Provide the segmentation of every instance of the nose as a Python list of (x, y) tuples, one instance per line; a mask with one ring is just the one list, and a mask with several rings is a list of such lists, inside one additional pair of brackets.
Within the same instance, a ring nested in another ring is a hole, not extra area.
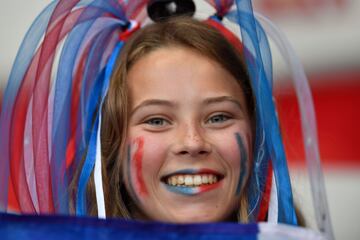
[(180, 155), (187, 155), (193, 157), (200, 156), (198, 155), (205, 156), (211, 152), (211, 145), (206, 139), (205, 134), (201, 128), (201, 127), (194, 124), (186, 124), (181, 128), (179, 128), (177, 136), (176, 143), (174, 149), (175, 154)]

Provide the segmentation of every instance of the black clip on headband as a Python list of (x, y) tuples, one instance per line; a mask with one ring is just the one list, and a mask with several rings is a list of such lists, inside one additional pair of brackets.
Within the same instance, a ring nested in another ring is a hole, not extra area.
[(147, 9), (148, 15), (154, 22), (158, 22), (165, 21), (170, 18), (176, 16), (187, 16), (191, 17), (194, 15), (196, 8), (194, 3), (193, 0), (152, 0), (148, 2)]

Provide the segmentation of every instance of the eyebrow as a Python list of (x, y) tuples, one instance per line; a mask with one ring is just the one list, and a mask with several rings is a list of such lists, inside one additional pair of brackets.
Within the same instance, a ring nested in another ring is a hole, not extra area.
[(152, 105), (159, 106), (171, 107), (171, 108), (176, 106), (174, 105), (177, 105), (170, 101), (158, 99), (149, 99), (142, 102), (132, 110), (130, 115), (132, 115), (139, 109), (148, 106)]
[(242, 105), (239, 100), (235, 99), (234, 97), (228, 96), (222, 96), (218, 97), (214, 97), (205, 99), (204, 104), (204, 105), (217, 104), (215, 103), (227, 102), (229, 101), (233, 103), (238, 106), (241, 110), (244, 110)]

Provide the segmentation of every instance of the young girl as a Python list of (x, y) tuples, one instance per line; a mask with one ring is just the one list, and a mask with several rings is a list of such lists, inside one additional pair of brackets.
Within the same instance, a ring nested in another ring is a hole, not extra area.
[[(205, 22), (188, 17), (173, 18), (167, 15), (190, 15), (194, 9), (190, 1), (185, 1), (177, 7), (153, 1), (149, 1), (149, 14), (156, 22), (139, 29), (140, 23), (129, 19), (142, 19), (142, 10), (147, 1), (122, 2), (112, 1), (93, 1), (84, 7), (76, 1), (59, 1), (48, 6), (32, 26), (14, 65), (19, 66), (10, 77), (9, 86), (4, 96), (1, 118), (1, 143), (0, 150), (3, 155), (1, 181), (3, 188), (0, 201), (2, 210), (30, 213), (55, 213), (98, 216), (180, 223), (232, 221), (245, 223), (265, 220), (296, 225), (299, 219), (295, 213), (290, 184), (281, 137), (271, 92), (271, 62), (266, 52), (268, 45), (262, 29), (253, 18), (250, 1), (238, 1), (235, 16), (243, 30), (243, 43), (221, 24), (221, 20), (229, 11), (234, 1), (209, 1), (216, 9), (216, 14)], [(62, 48), (57, 68), (52, 68), (56, 48)]]
[[(212, 221), (235, 220), (247, 221), (247, 201), (245, 188), (247, 184), (252, 163), (252, 154), (255, 122), (253, 97), (249, 79), (240, 54), (217, 30), (209, 25), (190, 18), (181, 18), (147, 26), (132, 36), (124, 47), (117, 62), (103, 109), (102, 145), (107, 216), (121, 216), (177, 222)], [(90, 205), (94, 215), (96, 208), (94, 200)], [(97, 199), (93, 195), (90, 199)]]

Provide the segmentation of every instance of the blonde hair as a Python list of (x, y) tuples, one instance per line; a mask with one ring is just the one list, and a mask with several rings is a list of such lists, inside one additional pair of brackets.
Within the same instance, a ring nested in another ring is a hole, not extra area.
[[(249, 78), (245, 69), (241, 54), (236, 47), (231, 44), (219, 31), (205, 23), (199, 21), (188, 17), (182, 17), (159, 23), (152, 24), (145, 27), (134, 34), (126, 43), (117, 61), (116, 67), (113, 73), (109, 89), (102, 111), (102, 130), (101, 134), (102, 146), (103, 175), (104, 189), (107, 216), (114, 217), (131, 218), (131, 209), (136, 208), (126, 191), (122, 174), (122, 170), (126, 151), (125, 141), (129, 116), (128, 112), (129, 104), (127, 81), (127, 73), (131, 68), (140, 58), (157, 49), (169, 46), (180, 46), (189, 48), (217, 62), (225, 69), (233, 75), (243, 90), (246, 99), (253, 129), (254, 123), (254, 102)], [(96, 206), (93, 178), (87, 184), (87, 197), (88, 211), (90, 215), (96, 215), (97, 211)], [(247, 222), (248, 217), (247, 212), (248, 202), (247, 204), (246, 186), (245, 191), (243, 190), (239, 204), (239, 210), (236, 212), (238, 221)]]

